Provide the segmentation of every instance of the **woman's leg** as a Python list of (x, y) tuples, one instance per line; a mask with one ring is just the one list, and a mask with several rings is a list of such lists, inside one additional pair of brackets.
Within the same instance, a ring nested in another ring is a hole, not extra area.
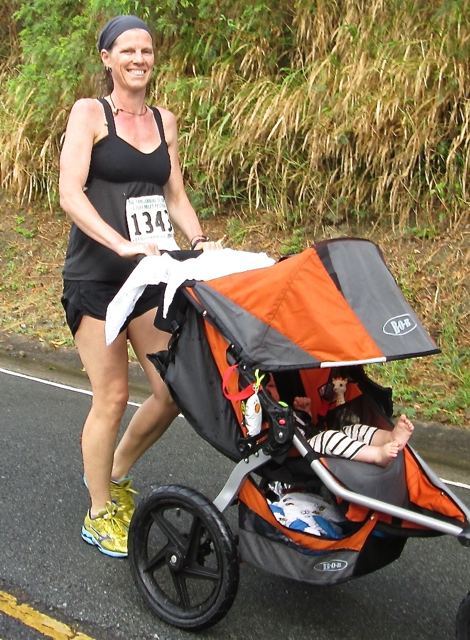
[(147, 354), (167, 349), (169, 334), (156, 329), (153, 324), (155, 316), (155, 310), (151, 310), (131, 322), (128, 328), (128, 336), (138, 359), (146, 374), (152, 388), (152, 394), (139, 408), (131, 420), (115, 452), (111, 476), (115, 480), (119, 480), (127, 476), (134, 464), (148, 448), (156, 442), (180, 412), (172, 400), (167, 388), (154, 366), (147, 358)]
[(92, 406), (84, 425), (82, 437), (82, 448), (85, 476), (91, 500), (91, 513), (92, 517), (104, 509), (110, 500), (110, 481), (114, 450), (122, 417), (126, 409), (128, 397), (128, 360), (126, 335), (122, 334), (108, 347), (105, 343), (104, 322), (84, 315), (74, 339), (84, 367), (91, 383), (93, 395)]

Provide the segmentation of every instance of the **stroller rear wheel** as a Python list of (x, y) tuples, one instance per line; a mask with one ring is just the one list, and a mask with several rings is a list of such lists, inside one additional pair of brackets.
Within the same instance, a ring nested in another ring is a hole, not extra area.
[(461, 602), (457, 615), (456, 632), (456, 636), (457, 640), (470, 640), (470, 591), (465, 598)]
[(205, 496), (195, 490), (178, 485), (160, 487), (149, 494), (138, 506), (132, 519), (129, 534), (129, 559), (133, 578), (146, 603), (159, 618), (176, 627), (195, 630), (209, 627), (217, 623), (226, 615), (233, 603), (238, 589), (239, 571), (236, 544), (230, 529), (223, 516)]

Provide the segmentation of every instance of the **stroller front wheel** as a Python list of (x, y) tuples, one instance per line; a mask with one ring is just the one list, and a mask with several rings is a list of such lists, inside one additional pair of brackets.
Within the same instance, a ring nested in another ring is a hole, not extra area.
[(456, 636), (457, 640), (470, 640), (470, 591), (462, 601), (457, 614), (456, 629)]
[(226, 615), (233, 603), (238, 589), (239, 571), (236, 544), (230, 529), (223, 516), (205, 496), (195, 490), (179, 485), (162, 486), (150, 493), (138, 506), (131, 521), (128, 546), (130, 566), (134, 580), (145, 601), (155, 614), (164, 621), (176, 627), (194, 630), (207, 628), (217, 623)]

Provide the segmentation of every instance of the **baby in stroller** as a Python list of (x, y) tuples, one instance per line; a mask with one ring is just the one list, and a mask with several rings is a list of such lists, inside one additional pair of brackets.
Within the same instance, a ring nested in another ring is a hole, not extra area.
[[(331, 429), (327, 429), (319, 432), (309, 439), (310, 444), (316, 453), (342, 457), (347, 459), (374, 464), (384, 467), (390, 463), (406, 445), (414, 430), (414, 426), (404, 413), (399, 418), (393, 430), (389, 431), (365, 424), (352, 424), (342, 427), (340, 431)], [(310, 431), (315, 428), (312, 421), (311, 402), (310, 397), (295, 397), (293, 403), (296, 421), (303, 427)], [(274, 378), (271, 374), (265, 387), (269, 392), (275, 402), (280, 402), (281, 400)]]

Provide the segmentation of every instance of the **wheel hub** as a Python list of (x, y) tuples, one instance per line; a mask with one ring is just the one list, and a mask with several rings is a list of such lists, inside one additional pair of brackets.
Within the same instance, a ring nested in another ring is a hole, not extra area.
[(166, 562), (169, 568), (173, 571), (180, 571), (183, 567), (184, 561), (184, 557), (181, 552), (176, 549), (169, 549), (166, 555)]

